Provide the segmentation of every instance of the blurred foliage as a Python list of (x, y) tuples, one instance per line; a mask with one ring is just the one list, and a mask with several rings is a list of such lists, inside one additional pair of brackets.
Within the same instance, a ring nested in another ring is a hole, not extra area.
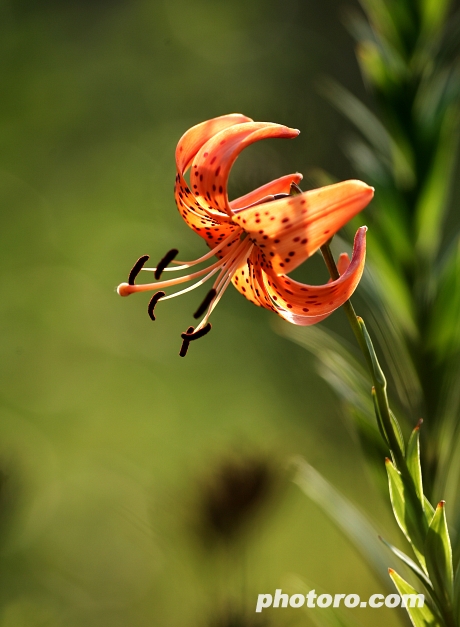
[[(459, 563), (460, 477), (458, 458), (460, 442), (460, 399), (458, 382), (460, 375), (460, 301), (458, 296), (460, 228), (458, 217), (458, 151), (460, 127), (460, 8), (456, 2), (361, 0), (362, 10), (348, 13), (349, 28), (356, 41), (357, 56), (370, 98), (370, 106), (332, 78), (323, 82), (322, 92), (361, 133), (348, 141), (345, 149), (358, 175), (376, 188), (375, 203), (365, 220), (369, 223), (367, 272), (360, 286), (360, 310), (373, 328), (387, 369), (391, 374), (391, 404), (406, 433), (423, 417), (421, 454), (426, 502), (421, 487), (413, 497), (422, 500), (416, 507), (427, 515), (429, 528), (419, 535), (417, 521), (425, 523), (424, 516), (410, 511), (404, 468), (389, 471), (392, 505), (401, 528), (412, 545), (422, 568), (425, 558), (436, 598), (448, 597), (444, 607), (446, 624), (458, 624), (452, 613), (452, 557), (443, 506), (434, 511), (429, 502), (436, 504), (442, 497), (447, 500), (453, 533), (454, 567)], [(378, 476), (387, 447), (381, 441), (370, 399), (370, 387), (353, 349), (340, 338), (323, 329), (300, 330), (285, 326), (280, 330), (318, 356), (321, 373), (343, 401), (372, 468)], [(434, 624), (428, 616), (410, 614), (414, 625)], [(396, 574), (391, 575), (398, 589), (412, 588)], [(418, 464), (408, 470), (421, 476)], [(442, 512), (444, 527), (437, 525)], [(410, 559), (402, 557), (414, 572)], [(354, 226), (363, 222), (360, 215)], [(443, 559), (437, 564), (435, 554)]]

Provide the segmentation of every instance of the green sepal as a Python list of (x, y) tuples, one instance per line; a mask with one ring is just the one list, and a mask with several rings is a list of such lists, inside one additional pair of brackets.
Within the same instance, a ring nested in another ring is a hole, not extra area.
[(448, 611), (451, 610), (453, 603), (453, 567), (451, 546), (445, 513), (444, 501), (441, 501), (438, 505), (428, 530), (426, 539), (425, 548), (426, 564), (428, 573), (434, 589), (439, 599), (442, 599), (443, 605)]
[[(405, 607), (414, 626), (415, 627), (443, 627), (444, 623), (434, 612), (430, 607), (430, 606), (424, 603), (423, 607)], [(389, 574), (399, 594), (403, 597), (403, 595), (415, 595), (419, 594), (416, 590), (393, 570), (389, 568)]]
[(428, 526), (422, 507), (415, 494), (412, 486), (405, 485), (400, 472), (396, 469), (391, 460), (386, 459), (386, 467), (388, 475), (390, 496), (394, 514), (398, 524), (411, 545), (418, 560), (424, 571), (426, 572), (426, 563), (424, 555), (425, 540)]
[(428, 577), (422, 569), (408, 556), (393, 545), (380, 536), (379, 538), (402, 562), (406, 564), (425, 586), (431, 591), (433, 590), (432, 584)]

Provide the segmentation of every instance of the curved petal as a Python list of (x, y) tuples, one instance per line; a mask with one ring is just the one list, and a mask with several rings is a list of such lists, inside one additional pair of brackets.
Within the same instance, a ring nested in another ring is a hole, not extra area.
[(230, 225), (224, 225), (225, 215), (210, 215), (208, 202), (197, 198), (192, 194), (183, 175), (197, 153), (206, 142), (216, 134), (229, 127), (253, 120), (241, 114), (230, 114), (223, 116), (217, 117), (194, 126), (185, 133), (178, 142), (176, 150), (176, 164), (177, 172), (175, 188), (175, 198), (178, 209), (188, 226), (205, 239), (212, 245), (224, 238), (234, 230)]
[(241, 210), (263, 199), (268, 196), (283, 193), (290, 193), (291, 183), (299, 184), (304, 176), (298, 172), (294, 174), (286, 175), (278, 178), (252, 191), (247, 194), (229, 202), (229, 205), (232, 211)]
[(231, 126), (213, 136), (199, 151), (193, 161), (190, 179), (191, 188), (194, 194), (208, 201), (211, 207), (219, 211), (232, 215), (227, 196), (227, 181), (230, 170), (235, 160), (242, 150), (250, 144), (265, 138), (292, 138), (297, 136), (300, 131), (276, 124), (261, 122), (249, 122)]
[(180, 139), (177, 145), (175, 156), (177, 169), (179, 173), (183, 174), (201, 147), (212, 137), (217, 133), (227, 128), (236, 124), (251, 122), (251, 119), (241, 114), (230, 114), (211, 119), (190, 128)]
[[(366, 246), (366, 235), (367, 227), (361, 227), (356, 233), (355, 238), (352, 259), (344, 273), (336, 280), (320, 286), (312, 286), (303, 284), (293, 280), (285, 275), (279, 276), (267, 274), (262, 263), (256, 272), (256, 277), (275, 307), (278, 314), (287, 320), (296, 324), (313, 324), (323, 319), (347, 301), (356, 289), (364, 269)], [(346, 259), (342, 258), (341, 264), (344, 268)]]
[(193, 229), (196, 233), (206, 240), (211, 247), (215, 246), (232, 232), (240, 233), (241, 229), (236, 225), (232, 224), (226, 220), (224, 215), (223, 220), (219, 218), (210, 216), (203, 208), (190, 191), (184, 179), (178, 174), (176, 178), (175, 193), (175, 198), (177, 207), (182, 217), (188, 226)]
[(246, 209), (233, 216), (232, 221), (238, 224), (247, 232), (262, 251), (269, 267), (277, 274), (282, 274), (293, 270), (315, 252), (352, 218), (368, 204), (373, 196), (374, 190), (365, 183), (355, 180), (350, 180), (321, 188), (308, 191), (298, 195), (277, 200)]

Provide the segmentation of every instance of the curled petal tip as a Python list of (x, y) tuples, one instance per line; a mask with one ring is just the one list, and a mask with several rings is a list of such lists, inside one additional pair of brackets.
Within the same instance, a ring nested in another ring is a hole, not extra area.
[(121, 296), (127, 296), (131, 294), (132, 292), (132, 286), (127, 283), (121, 283), (117, 288), (117, 293)]

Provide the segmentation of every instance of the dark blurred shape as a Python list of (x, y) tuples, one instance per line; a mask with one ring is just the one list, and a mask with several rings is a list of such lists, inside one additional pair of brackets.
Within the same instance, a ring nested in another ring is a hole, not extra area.
[(208, 623), (208, 627), (267, 627), (272, 623), (264, 617), (260, 615), (254, 616), (253, 613), (245, 612), (231, 609), (225, 614), (213, 619)]
[(5, 538), (10, 527), (13, 516), (17, 509), (19, 490), (18, 482), (13, 480), (10, 469), (7, 468), (3, 460), (0, 460), (0, 548), (3, 544)]
[(217, 541), (228, 542), (234, 539), (258, 513), (273, 493), (275, 478), (274, 467), (264, 458), (249, 457), (237, 459), (226, 459), (218, 464), (207, 483), (202, 486), (199, 497), (198, 510), (198, 528), (199, 534), (206, 543)]

